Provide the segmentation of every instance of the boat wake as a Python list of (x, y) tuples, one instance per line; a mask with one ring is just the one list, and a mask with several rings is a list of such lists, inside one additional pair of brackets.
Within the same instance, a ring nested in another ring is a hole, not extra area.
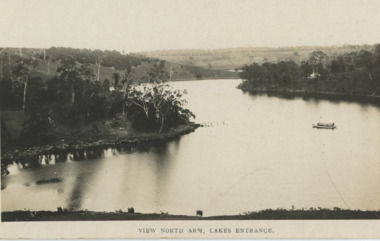
[(347, 207), (349, 210), (350, 208), (348, 204), (343, 197), (333, 180), (329, 172), (325, 161), (325, 157), (323, 155), (323, 161), (324, 167), (328, 177), (329, 177), (329, 179), (332, 185), (343, 202)]

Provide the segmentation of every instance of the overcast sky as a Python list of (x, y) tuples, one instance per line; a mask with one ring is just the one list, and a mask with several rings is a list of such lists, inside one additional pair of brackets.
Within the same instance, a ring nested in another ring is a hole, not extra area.
[(246, 47), (267, 46), (271, 47), (284, 46), (316, 45), (371, 44), (380, 42), (380, 0), (268, 0), (262, 1), (256, 0), (140, 0), (0, 0), (0, 47), (35, 47), (39, 48), (57, 46), (80, 48), (125, 50), (127, 52), (164, 49)]

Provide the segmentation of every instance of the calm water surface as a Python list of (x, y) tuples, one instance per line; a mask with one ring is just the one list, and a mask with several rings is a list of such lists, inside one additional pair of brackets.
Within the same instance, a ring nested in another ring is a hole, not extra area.
[[(101, 158), (68, 162), (23, 169), (11, 168), (11, 175), (2, 178), (2, 210), (55, 210), (59, 206), (77, 210), (112, 211), (134, 207), (136, 212), (168, 212), (172, 214), (182, 214), (195, 215), (195, 210), (203, 210), (204, 215), (236, 214), (270, 208), (302, 208), (335, 207), (368, 210), (380, 210), (380, 110), (377, 106), (343, 102), (332, 102), (325, 100), (304, 100), (300, 98), (290, 99), (246, 94), (236, 88), (240, 80), (206, 80), (198, 81), (175, 82), (177, 88), (188, 90), (188, 107), (197, 115), (196, 122), (212, 122), (213, 126), (198, 129), (193, 133), (183, 136), (177, 140), (151, 147), (111, 150), (104, 150)], [(320, 130), (312, 128), (312, 123), (321, 122), (334, 122), (339, 127), (334, 130)], [(54, 178), (60, 182), (36, 185), (37, 180), (50, 180)]]

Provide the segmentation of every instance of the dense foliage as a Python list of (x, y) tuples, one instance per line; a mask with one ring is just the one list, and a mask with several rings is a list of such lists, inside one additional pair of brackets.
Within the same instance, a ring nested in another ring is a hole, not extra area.
[[(51, 48), (48, 53), (54, 52), (59, 64), (55, 76), (45, 79), (33, 74), (33, 70), (44, 60), (32, 57), (12, 56), (12, 62), (10, 55), (5, 51), (0, 55), (1, 63), (1, 111), (7, 110), (23, 112), (26, 116), (19, 142), (26, 144), (35, 144), (48, 141), (50, 131), (54, 131), (59, 126), (78, 128), (82, 125), (88, 125), (97, 121), (104, 121), (122, 116), (121, 121), (131, 121), (136, 127), (147, 130), (161, 131), (165, 128), (188, 122), (193, 115), (190, 111), (183, 107), (186, 101), (182, 99), (184, 92), (170, 89), (170, 86), (162, 84), (169, 76), (165, 69), (165, 61), (153, 60), (153, 64), (148, 73), (150, 85), (146, 85), (142, 89), (134, 85), (131, 73), (132, 65), (137, 64), (142, 59), (105, 51), (101, 57), (89, 55), (98, 53), (94, 51), (89, 52), (73, 50), (71, 55), (61, 55), (58, 48)], [(98, 58), (98, 64), (107, 64), (108, 58), (113, 58), (112, 65), (123, 69), (123, 74), (116, 72), (112, 74), (113, 84), (108, 80), (98, 81), (93, 70), (89, 68), (89, 62), (91, 58)], [(146, 105), (149, 113), (145, 115), (143, 109), (139, 108), (139, 103)]]
[(333, 54), (329, 56), (322, 51), (315, 51), (311, 53), (308, 60), (297, 63), (293, 61), (282, 61), (275, 63), (266, 62), (260, 65), (256, 63), (244, 66), (240, 69), (239, 77), (245, 80), (242, 84), (240, 88), (263, 88), (276, 90), (280, 88), (283, 89), (315, 91), (325, 91), (349, 94), (372, 95), (380, 95), (380, 44), (375, 46), (372, 51), (364, 50), (357, 51), (341, 54)]
[(172, 126), (181, 123), (188, 123), (191, 117), (195, 117), (193, 113), (184, 107), (186, 100), (182, 98), (186, 91), (177, 90), (173, 90), (171, 86), (163, 84), (154, 84), (140, 86), (140, 88), (133, 87), (128, 90), (127, 101), (131, 113), (133, 113), (134, 125), (141, 127), (149, 127), (153, 129), (158, 129), (160, 133), (165, 126)]
[(49, 56), (54, 56), (55, 60), (58, 60), (66, 58), (66, 56), (71, 56), (75, 59), (82, 64), (91, 64), (97, 61), (101, 61), (102, 66), (109, 67), (113, 67), (117, 70), (129, 69), (130, 70), (132, 66), (140, 65), (142, 61), (147, 61), (148, 58), (139, 57), (128, 55), (124, 55), (117, 51), (109, 51), (82, 49), (66, 48), (62, 48), (52, 47), (45, 52)]

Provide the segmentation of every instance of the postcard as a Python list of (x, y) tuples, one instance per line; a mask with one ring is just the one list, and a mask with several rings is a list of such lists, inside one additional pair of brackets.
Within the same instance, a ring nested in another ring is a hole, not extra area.
[(170, 0), (78, 0), (0, 0), (0, 15), (1, 145), (1, 210), (0, 239), (254, 239), (307, 239), (380, 238), (380, 28), (380, 0), (305, 1), (301, 0), (201, 0), (190, 1)]

